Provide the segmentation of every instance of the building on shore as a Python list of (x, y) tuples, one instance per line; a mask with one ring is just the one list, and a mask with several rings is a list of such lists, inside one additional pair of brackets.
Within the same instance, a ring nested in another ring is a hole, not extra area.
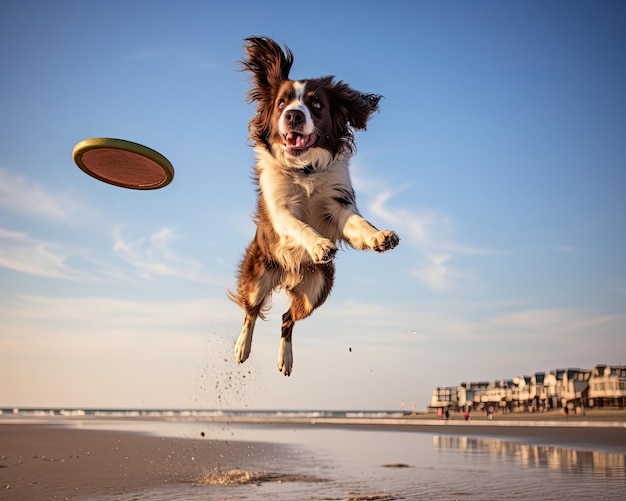
[(438, 387), (434, 389), (428, 410), (433, 412), (440, 409), (484, 411), (486, 409), (494, 409), (500, 412), (538, 412), (556, 409), (580, 413), (589, 408), (611, 408), (622, 409), (626, 408), (626, 365), (608, 365), (598, 364), (591, 370), (574, 368), (553, 370), (548, 372), (537, 372), (530, 376), (521, 376), (506, 380), (471, 382), (462, 382), (458, 386)]

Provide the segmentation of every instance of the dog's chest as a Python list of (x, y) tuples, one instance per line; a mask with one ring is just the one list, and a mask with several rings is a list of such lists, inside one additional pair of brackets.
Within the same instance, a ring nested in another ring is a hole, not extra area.
[(326, 170), (322, 172), (308, 172), (301, 170), (287, 171), (270, 169), (263, 171), (260, 177), (261, 188), (265, 195), (278, 202), (292, 201), (297, 200), (306, 204), (309, 200), (312, 204), (317, 199), (326, 197), (330, 195), (334, 187), (345, 184), (345, 180), (337, 176), (334, 172)]
[(304, 172), (298, 172), (293, 174), (290, 181), (296, 190), (300, 192), (305, 198), (310, 199), (328, 190), (327, 183), (322, 175), (311, 172), (302, 171)]

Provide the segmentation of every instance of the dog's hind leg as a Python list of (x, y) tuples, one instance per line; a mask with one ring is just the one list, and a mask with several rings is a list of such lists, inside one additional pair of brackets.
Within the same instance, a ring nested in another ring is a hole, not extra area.
[(330, 293), (334, 278), (334, 264), (331, 262), (307, 268), (303, 275), (302, 281), (289, 290), (290, 303), (289, 310), (282, 315), (282, 330), (277, 362), (278, 370), (286, 376), (291, 374), (293, 366), (292, 335), (293, 326), (298, 321), (307, 317), (318, 307), (322, 305)]
[(250, 356), (254, 327), (258, 316), (246, 314), (243, 326), (235, 345), (235, 358), (237, 363), (242, 363)]
[(291, 340), (293, 327), (295, 321), (292, 320), (290, 311), (283, 314), (282, 333), (279, 348), (277, 364), (278, 370), (286, 376), (290, 376), (293, 365), (293, 359), (292, 344)]
[(250, 356), (254, 327), (258, 317), (264, 318), (263, 311), (274, 288), (278, 285), (280, 278), (280, 273), (275, 264), (269, 263), (263, 258), (255, 241), (252, 241), (240, 266), (237, 294), (229, 293), (230, 298), (244, 309), (245, 315), (243, 326), (236, 342), (234, 352), (237, 363), (242, 363)]

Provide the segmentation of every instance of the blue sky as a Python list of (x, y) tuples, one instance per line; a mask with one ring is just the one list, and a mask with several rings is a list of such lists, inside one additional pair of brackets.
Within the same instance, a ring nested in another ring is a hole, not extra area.
[[(309, 5), (290, 2), (184, 1), (35, 2), (8, 0), (0, 12), (0, 406), (399, 409), (401, 402), (424, 410), (434, 386), (512, 377), (560, 367), (590, 367), (597, 363), (626, 363), (626, 39), (624, 2), (318, 2)], [(294, 375), (285, 379), (275, 367), (284, 297), (277, 294), (268, 322), (257, 323), (251, 359), (237, 367), (231, 353), (244, 316), (224, 292), (235, 285), (235, 268), (252, 234), (255, 191), (251, 179), (253, 155), (247, 139), (247, 123), (255, 108), (243, 101), (249, 82), (238, 66), (245, 36), (267, 34), (295, 52), (293, 79), (333, 74), (360, 90), (386, 96), (366, 132), (359, 132), (351, 171), (361, 212), (379, 228), (395, 229), (402, 238), (400, 247), (384, 255), (347, 250), (338, 253), (336, 287), (326, 304), (294, 329)], [(159, 150), (175, 165), (176, 178), (167, 188), (146, 193), (118, 188), (90, 179), (73, 164), (70, 153), (78, 140), (102, 136), (128, 139)]]

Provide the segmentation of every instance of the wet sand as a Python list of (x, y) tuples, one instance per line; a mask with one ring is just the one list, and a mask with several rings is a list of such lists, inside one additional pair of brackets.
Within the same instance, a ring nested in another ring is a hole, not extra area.
[[(220, 472), (254, 471), (284, 471), (280, 459), (288, 456), (289, 445), (196, 438), (171, 438), (126, 431), (101, 431), (40, 421), (33, 423), (0, 423), (0, 499), (9, 501), (56, 500), (83, 500), (103, 496), (116, 496), (127, 500), (126, 494), (169, 484), (200, 482), (209, 475), (218, 484)], [(613, 413), (607, 418), (600, 414), (571, 419), (556, 415), (550, 420), (524, 419), (519, 416), (498, 416), (492, 421), (476, 417), (468, 423), (457, 415), (447, 422), (428, 416), (422, 416), (381, 420), (371, 419), (323, 419), (246, 421), (251, 426), (301, 428), (329, 427), (340, 429), (416, 432), (445, 435), (494, 437), (538, 445), (550, 445), (610, 452), (626, 455), (626, 426), (622, 414)], [(250, 482), (292, 480), (271, 475), (267, 478), (249, 478)], [(243, 421), (229, 419), (231, 423)]]
[[(431, 414), (423, 414), (405, 417), (396, 424), (390, 425), (392, 429), (404, 431), (418, 431), (441, 434), (515, 439), (532, 445), (546, 445), (622, 454), (626, 455), (626, 410), (599, 410), (577, 415), (573, 414), (565, 416), (559, 411), (539, 413), (521, 413), (495, 414), (491, 421), (484, 413), (475, 413), (467, 422), (460, 413), (452, 413), (449, 420), (437, 418)], [(354, 425), (363, 429), (374, 429), (365, 423)]]
[(556, 446), (593, 451), (599, 451), (626, 455), (626, 411), (591, 411), (583, 415), (572, 415), (565, 417), (561, 412), (496, 414), (491, 421), (483, 414), (475, 413), (467, 422), (460, 413), (453, 413), (447, 421), (432, 414), (420, 414), (398, 418), (293, 418), (271, 417), (214, 418), (213, 422), (242, 423), (280, 427), (338, 427), (361, 430), (417, 432), (474, 437), (491, 437), (515, 440), (519, 442), (536, 445)]
[[(353, 429), (370, 430), (409, 431), (430, 433), (435, 434), (506, 439), (528, 444), (561, 447), (626, 455), (626, 427), (580, 426), (562, 426), (551, 423), (539, 422), (531, 426), (522, 425), (518, 422), (471, 422), (450, 421), (433, 424), (418, 423), (410, 424), (377, 425), (364, 423), (345, 425)], [(317, 422), (316, 426), (330, 426), (332, 425)]]
[(275, 456), (279, 447), (269, 444), (191, 439), (164, 438), (130, 432), (89, 430), (32, 424), (0, 424), (0, 499), (14, 501), (55, 500), (78, 500), (97, 495), (113, 495), (139, 491), (162, 484), (196, 481), (208, 472), (228, 471), (237, 468), (245, 468), (250, 461)]

